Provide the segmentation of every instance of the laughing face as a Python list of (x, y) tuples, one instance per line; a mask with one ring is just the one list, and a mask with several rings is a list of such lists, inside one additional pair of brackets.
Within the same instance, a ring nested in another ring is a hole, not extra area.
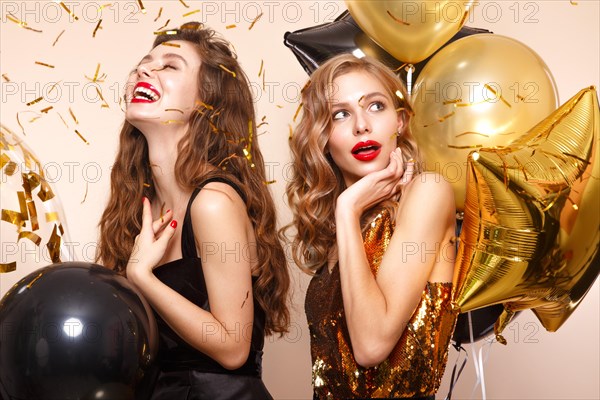
[(333, 82), (334, 91), (331, 96), (332, 124), (331, 132), (327, 147), (333, 160), (340, 170), (348, 187), (369, 173), (381, 170), (387, 166), (390, 160), (390, 154), (397, 146), (397, 133), (402, 127), (401, 119), (396, 112), (393, 100), (381, 82), (368, 72), (362, 71), (352, 71), (336, 78)]
[(186, 124), (195, 107), (198, 91), (198, 75), (201, 63), (201, 59), (193, 44), (189, 42), (176, 40), (167, 43), (170, 45), (159, 45), (143, 58), (137, 67), (131, 74), (127, 83), (126, 98), (127, 102), (126, 119), (140, 130), (157, 123), (166, 124)]

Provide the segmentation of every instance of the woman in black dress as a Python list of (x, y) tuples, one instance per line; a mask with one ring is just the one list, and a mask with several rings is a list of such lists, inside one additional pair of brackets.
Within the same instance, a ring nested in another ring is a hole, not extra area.
[(164, 31), (156, 37), (152, 49), (131, 73), (126, 90), (126, 119), (120, 135), (120, 146), (111, 174), (111, 196), (100, 223), (99, 260), (108, 267), (126, 274), (153, 307), (158, 321), (160, 340), (158, 359), (159, 375), (151, 399), (271, 399), (261, 379), (261, 365), (264, 334), (285, 333), (290, 320), (286, 302), (289, 280), (285, 256), (276, 232), (275, 208), (266, 183), (263, 160), (254, 132), (256, 128), (253, 101), (247, 79), (228, 43), (198, 23), (187, 23), (177, 30)]

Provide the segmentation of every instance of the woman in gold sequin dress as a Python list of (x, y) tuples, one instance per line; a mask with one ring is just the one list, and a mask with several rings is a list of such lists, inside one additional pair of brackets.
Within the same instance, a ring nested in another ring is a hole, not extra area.
[(304, 270), (314, 275), (307, 290), (305, 306), (310, 330), (314, 399), (415, 398), (433, 399), (442, 378), (456, 317), (450, 305), (455, 249), (453, 244), (455, 213), (454, 196), (450, 185), (437, 173), (421, 173), (417, 148), (408, 128), (412, 112), (404, 85), (390, 70), (375, 60), (342, 54), (330, 60), (314, 72), (302, 95), (304, 109), (302, 118), (291, 140), (294, 174), (287, 187), (288, 201), (295, 215), (291, 226), (298, 231), (292, 243), (295, 261)]

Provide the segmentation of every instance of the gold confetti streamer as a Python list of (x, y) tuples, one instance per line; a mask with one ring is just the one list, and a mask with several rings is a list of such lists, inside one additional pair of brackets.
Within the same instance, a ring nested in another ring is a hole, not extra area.
[(182, 114), (183, 114), (185, 113), (181, 110), (179, 109), (169, 108), (164, 110), (166, 111), (164, 112), (174, 111), (178, 112)]
[(264, 60), (261, 59), (261, 63), (258, 74), (258, 77), (262, 77), (261, 76), (263, 70), (264, 64)]
[(41, 237), (34, 233), (29, 231), (21, 231), (23, 232), (19, 232), (17, 241), (19, 241), (22, 239), (28, 239), (33, 242), (36, 246), (39, 246), (41, 242)]
[(14, 262), (4, 263), (0, 263), (0, 273), (5, 273), (12, 272), (16, 270), (16, 262), (12, 261)]
[(103, 105), (102, 103), (101, 108), (110, 108), (108, 104), (104, 98), (99, 87), (96, 87), (96, 90), (100, 98), (103, 102)]
[(454, 137), (459, 137), (472, 134), (475, 135), (479, 135), (487, 138), (491, 137), (489, 135), (477, 132), (474, 132), (468, 131), (457, 135)]
[(60, 258), (60, 248), (61, 238), (57, 232), (57, 225), (55, 225), (51, 235), (46, 246), (47, 247), (53, 263), (57, 263), (61, 261)]
[(30, 102), (26, 103), (26, 106), (30, 106), (35, 104), (43, 100), (43, 96), (41, 97), (40, 97)]
[(101, 27), (102, 19), (100, 19), (97, 24), (93, 32), (93, 36), (95, 39), (97, 31), (100, 29), (102, 29)]
[(102, 11), (103, 7), (104, 8), (112, 7), (113, 4), (112, 3), (108, 3), (106, 4), (105, 4), (99, 7), (98, 10), (98, 11)]
[(236, 78), (236, 76), (235, 72), (232, 71), (225, 67), (224, 65), (220, 64), (219, 63), (219, 67), (233, 76), (233, 78)]
[(62, 35), (64, 34), (65, 30), (63, 30), (57, 37), (53, 43), (52, 46), (54, 47)]
[(32, 123), (41, 118), (41, 116), (36, 116), (34, 117), (29, 120), (29, 123)]
[(468, 8), (464, 13), (462, 18), (458, 26), (461, 27), (463, 26), (468, 16), (470, 10)]
[(98, 77), (101, 66), (101, 65), (99, 62), (98, 64), (93, 78), (91, 78), (86, 75), (84, 75), (87, 79), (94, 83), (98, 82), (99, 83), (105, 82), (104, 81), (105, 76), (106, 78), (106, 73), (102, 74), (102, 76)]
[(163, 9), (163, 7), (160, 7), (157, 17), (154, 19), (154, 23), (155, 22), (161, 17)]
[(179, 48), (181, 47), (180, 44), (173, 43), (167, 42), (163, 42), (162, 45), (167, 46), (169, 46)]
[(303, 87), (300, 92), (301, 93), (302, 93), (311, 85), (311, 81), (309, 80), (308, 80)]
[(235, 24), (230, 24), (232, 25), (228, 25), (227, 24), (226, 29), (232, 29), (237, 27), (237, 25)]
[(266, 74), (266, 70), (263, 70), (262, 79), (262, 89), (264, 92), (265, 88), (265, 84)]
[(139, 7), (140, 7), (140, 11), (144, 14), (146, 14), (147, 11), (144, 6), (142, 2), (142, 0), (137, 0)]
[(60, 2), (60, 4), (66, 12), (76, 20), (80, 19), (63, 3), (65, 2)]
[(68, 124), (66, 122), (60, 113), (57, 112), (58, 115), (64, 124), (66, 128), (69, 128)]
[(407, 63), (405, 63), (403, 64), (394, 70), (394, 72), (398, 72), (403, 68), (409, 64)]
[(363, 95), (359, 98), (358, 103), (359, 107), (361, 107), (362, 109), (363, 105), (361, 104), (364, 98), (364, 95)]
[(55, 68), (55, 66), (45, 63), (37, 61), (35, 61), (35, 64), (43, 66), (50, 68)]
[(151, 186), (151, 185), (147, 183), (143, 183), (143, 186), (147, 188), (150, 188)]
[(3, 79), (7, 82), (11, 82), (12, 81), (8, 78), (7, 74), (2, 74)]
[(164, 25), (157, 29), (158, 32), (159, 30), (159, 32), (167, 26), (169, 25), (167, 24), (169, 24), (171, 20), (169, 18)]
[(280, 109), (283, 109), (284, 107), (284, 106), (277, 104), (276, 107)]
[(182, 5), (183, 3), (184, 7), (189, 8), (189, 7), (183, 0), (179, 0)]
[(255, 17), (255, 18), (251, 23), (248, 29), (249, 30), (251, 30), (258, 21), (263, 15), (262, 11), (260, 14)]
[(48, 106), (50, 107), (45, 108), (40, 111), (42, 113), (48, 113), (48, 110), (49, 112), (52, 108), (53, 110), (53, 106)]
[(38, 197), (44, 202), (53, 198), (54, 194), (48, 183), (47, 183), (45, 179), (42, 179), (40, 183), (41, 187), (39, 193), (38, 192)]
[(465, 146), (461, 146), (447, 145), (448, 148), (457, 149), (477, 149), (483, 147), (483, 145), (479, 144), (475, 145)]
[(89, 143), (76, 128), (75, 130), (74, 130), (77, 135), (84, 141), (86, 145), (89, 145)]
[[(222, 160), (217, 166), (218, 167), (220, 167), (229, 160), (233, 158), (237, 158), (238, 156), (236, 154), (232, 154)], [(222, 167), (223, 169), (226, 167)]]
[(46, 222), (51, 222), (58, 221), (59, 219), (58, 212), (48, 212), (46, 213), (45, 214)]
[(52, 93), (55, 89), (57, 86), (61, 81), (60, 81), (58, 82), (57, 82), (52, 86), (48, 92), (48, 94)]
[(198, 9), (197, 10), (191, 11), (186, 13), (181, 16), (184, 17), (184, 18), (189, 16), (200, 12), (202, 10)]
[(248, 129), (249, 133), (248, 138), (248, 151), (250, 151), (252, 146), (253, 136), (253, 122), (254, 121), (250, 120), (248, 122)]
[(5, 165), (12, 161), (10, 159), (10, 158), (7, 154), (3, 153), (0, 156), (0, 169), (3, 169)]
[(292, 138), (293, 133), (293, 129), (291, 124), (288, 124), (289, 130), (289, 135), (288, 140), (291, 140)]
[(8, 13), (7, 18), (8, 19), (16, 23), (23, 28), (29, 30), (39, 33), (42, 33), (42, 31), (29, 27), (27, 23), (18, 19), (10, 13)]
[(265, 185), (269, 185), (273, 184), (277, 182), (276, 180), (270, 180), (272, 181), (266, 181), (265, 182), (264, 181)]
[(296, 120), (303, 106), (303, 103), (300, 103), (298, 106), (293, 118), (293, 122), (296, 122)]
[(80, 124), (79, 123), (74, 113), (71, 108), (70, 106), (69, 108), (69, 112), (72, 118), (75, 122), (76, 124)]
[(159, 31), (153, 33), (156, 35), (176, 35), (177, 33), (177, 31), (175, 30), (170, 30), (166, 31)]
[(17, 226), (18, 227), (23, 227), (25, 226), (25, 222), (23, 220), (20, 212), (18, 212), (10, 210), (2, 209), (0, 218), (1, 220)]
[(485, 84), (484, 87), (485, 88), (491, 92), (496, 96), (505, 104), (510, 108), (512, 108), (512, 107), (503, 97), (503, 96), (498, 94), (497, 91), (487, 84)]
[(570, 4), (576, 6), (578, 5), (578, 3), (572, 0), (570, 0)]
[(453, 104), (462, 103), (462, 99), (457, 99), (453, 100), (448, 100), (443, 102), (443, 105), (448, 105)]
[(27, 205), (25, 194), (22, 190), (17, 193), (19, 203), (21, 219), (26, 222), (29, 218), (28, 214)]
[(408, 26), (411, 24), (409, 23), (404, 21), (396, 17), (388, 10), (386, 10), (387, 14), (395, 21), (401, 24)]
[(32, 230), (35, 231), (39, 229), (39, 225), (37, 216), (37, 212), (35, 204), (33, 201), (27, 201), (27, 208), (30, 219)]
[(17, 122), (22, 131), (23, 135), (26, 135), (25, 129), (24, 128), (20, 121), (20, 113), (22, 112), (17, 112), (16, 118), (17, 120)]
[(86, 183), (84, 196), (81, 202), (79, 203), (82, 204), (86, 201), (86, 200), (88, 193), (88, 189), (89, 183), (86, 179)]

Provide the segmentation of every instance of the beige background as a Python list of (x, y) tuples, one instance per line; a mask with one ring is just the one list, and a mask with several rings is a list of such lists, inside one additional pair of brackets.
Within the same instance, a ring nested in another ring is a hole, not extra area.
[[(58, 4), (48, 1), (1, 1), (0, 74), (6, 77), (1, 80), (1, 122), (20, 134), (17, 112), (26, 134), (23, 139), (41, 161), (64, 209), (62, 221), (68, 232), (74, 259), (91, 262), (94, 253), (98, 222), (109, 186), (109, 172), (117, 144), (117, 135), (123, 116), (117, 103), (128, 72), (149, 49), (155, 31), (171, 19), (170, 27), (189, 20), (200, 20), (221, 32), (232, 42), (253, 85), (257, 101), (257, 118), (266, 117), (260, 138), (270, 178), (277, 181), (271, 186), (283, 223), (289, 220), (289, 212), (283, 200), (288, 149), (289, 126), (298, 106), (298, 94), (307, 77), (293, 55), (283, 44), (283, 33), (331, 21), (346, 8), (342, 1), (186, 1), (187, 8), (179, 1), (142, 1), (148, 13), (140, 14), (138, 1), (68, 1), (64, 2), (79, 19), (74, 21)], [(482, 398), (482, 388), (477, 385), (473, 357), (481, 347), (486, 397), (492, 399), (600, 399), (599, 286), (598, 280), (577, 310), (557, 333), (547, 333), (530, 311), (523, 312), (506, 330), (507, 347), (484, 340), (466, 348), (470, 353), (467, 367), (456, 387), (453, 399)], [(600, 10), (598, 0), (549, 1), (481, 1), (473, 11), (469, 26), (485, 28), (528, 44), (546, 61), (556, 81), (562, 103), (584, 87), (599, 84)], [(264, 379), (276, 399), (309, 399), (311, 395), (308, 333), (303, 312), (303, 296), (309, 279), (292, 266), (294, 294), (294, 320), (291, 332), (282, 340), (269, 339), (265, 350)], [(22, 240), (15, 251), (14, 228), (2, 222), (2, 262), (18, 259), (17, 272), (0, 275), (0, 294), (4, 294), (18, 279), (49, 262), (46, 254)], [(98, 84), (110, 108), (102, 108), (94, 86), (85, 76), (93, 78), (98, 64), (104, 81)], [(13, 208), (6, 191), (15, 182), (2, 182), (2, 208)], [(43, 33), (23, 29), (8, 18), (9, 14)], [(437, 398), (443, 398), (447, 392), (449, 377), (447, 373)], [(258, 76), (262, 61), (266, 72), (265, 91), (261, 89), (263, 78)], [(458, 353), (451, 348), (448, 371), (452, 369)], [(43, 108), (54, 108), (37, 120), (31, 121)], [(31, 106), (25, 104), (41, 96), (47, 99)], [(77, 130), (89, 141), (88, 146), (73, 132)], [(53, 69), (35, 64), (35, 60), (53, 65)], [(263, 15), (249, 31), (252, 22), (261, 11)], [(103, 22), (93, 38), (92, 34), (101, 17)], [(77, 125), (69, 113), (69, 106), (78, 120)], [(53, 42), (64, 29), (63, 35), (53, 47)], [(201, 11), (187, 17), (182, 15), (195, 10)], [(162, 16), (154, 22), (162, 6)]]

